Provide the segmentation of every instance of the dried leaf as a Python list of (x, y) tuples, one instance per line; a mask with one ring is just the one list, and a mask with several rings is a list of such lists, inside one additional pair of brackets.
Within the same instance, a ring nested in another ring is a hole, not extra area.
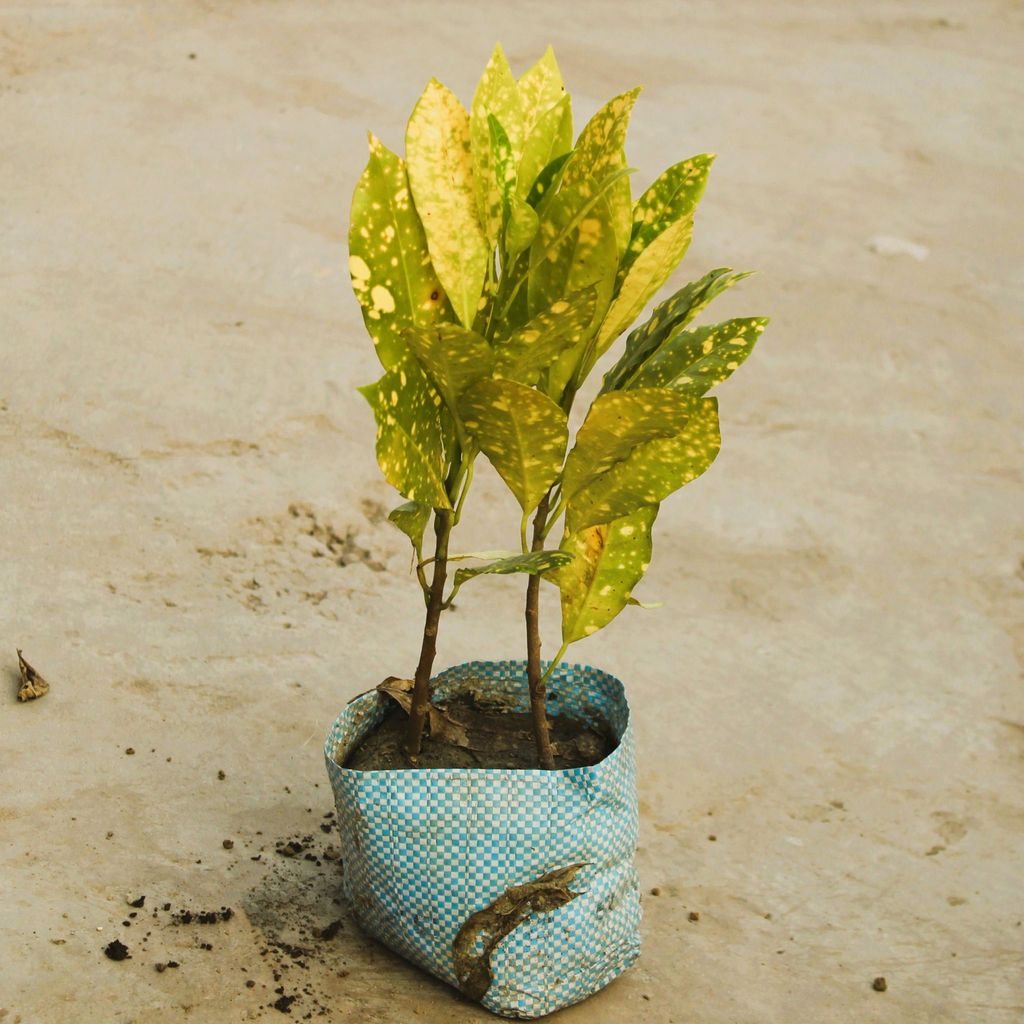
[[(468, 737), (465, 728), (455, 721), (442, 709), (433, 704), (429, 704), (427, 712), (429, 734), (435, 739), (462, 747), (469, 747)], [(407, 715), (411, 712), (414, 684), (413, 680), (391, 676), (382, 681), (376, 689), (395, 700)]]
[(49, 690), (49, 683), (24, 659), (21, 649), (17, 649), (17, 654), (21, 678), (21, 683), (17, 695), (19, 701), (23, 702), (43, 697)]

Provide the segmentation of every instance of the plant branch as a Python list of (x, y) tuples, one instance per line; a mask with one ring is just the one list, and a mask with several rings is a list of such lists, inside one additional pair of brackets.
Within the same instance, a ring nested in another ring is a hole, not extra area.
[[(555, 767), (551, 745), (546, 710), (546, 678), (542, 678), (540, 666), (541, 641), (539, 622), (539, 599), (541, 579), (539, 575), (531, 575), (528, 581), (525, 611), (527, 638), (527, 671), (532, 723), (539, 765), (543, 769), (551, 770)], [(550, 491), (539, 504), (534, 520), (532, 551), (543, 550), (543, 533), (547, 517)]]
[(432, 577), (427, 595), (425, 620), (420, 655), (414, 677), (413, 695), (403, 748), (410, 765), (416, 768), (421, 749), (423, 731), (430, 698), (430, 682), (436, 651), (436, 642), (440, 617), (445, 605), (444, 591), (447, 580), (447, 567), (450, 536), (472, 477), (472, 459), (467, 461), (461, 449), (455, 452), (446, 482), (446, 490), (450, 499), (454, 496), (465, 478), (465, 484), (455, 509), (437, 509), (434, 516), (435, 550), (431, 559), (419, 561), (417, 572), (425, 578), (423, 567), (429, 563), (433, 566)]
[(421, 748), (424, 724), (429, 705), (429, 687), (433, 665), (436, 654), (436, 643), (439, 621), (444, 602), (444, 592), (447, 576), (447, 550), (454, 519), (452, 510), (436, 510), (434, 523), (436, 542), (433, 560), (433, 571), (428, 600), (420, 655), (414, 678), (414, 689), (404, 744), (404, 751), (411, 765), (416, 767)]

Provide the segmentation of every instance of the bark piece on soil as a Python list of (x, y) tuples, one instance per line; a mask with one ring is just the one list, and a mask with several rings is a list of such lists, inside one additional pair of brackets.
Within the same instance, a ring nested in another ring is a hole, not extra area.
[[(453, 943), (454, 967), (461, 991), (475, 1001), (483, 1000), (493, 980), (490, 962), (493, 953), (499, 943), (532, 914), (550, 912), (574, 900), (579, 894), (567, 888), (584, 863), (576, 863), (547, 873), (531, 882), (511, 887), (489, 906), (471, 915), (462, 926)], [(481, 952), (473, 952), (479, 939), (484, 944)]]

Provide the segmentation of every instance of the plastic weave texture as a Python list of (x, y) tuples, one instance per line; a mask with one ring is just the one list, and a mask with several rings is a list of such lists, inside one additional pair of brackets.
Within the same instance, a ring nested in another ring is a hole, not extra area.
[[(640, 899), (633, 859), (637, 832), (634, 741), (623, 686), (616, 678), (588, 666), (559, 665), (548, 683), (548, 711), (610, 726), (620, 743), (597, 765), (564, 770), (432, 769), (359, 772), (341, 767), (349, 751), (383, 718), (389, 699), (373, 690), (351, 702), (334, 723), (325, 745), (325, 757), (337, 807), (346, 896), (361, 927), (399, 954), (457, 988), (452, 943), (469, 916), (490, 906), (511, 887), (529, 883), (554, 870), (583, 862), (569, 886), (576, 898), (556, 909), (533, 913), (497, 944), (490, 957), (491, 983), (480, 1003), (506, 1018), (534, 1019), (579, 1001), (601, 989), (633, 963), (639, 954)], [(510, 698), (519, 711), (528, 709), (525, 661), (469, 662), (441, 672), (432, 682), (432, 697), (442, 701), (468, 688)]]

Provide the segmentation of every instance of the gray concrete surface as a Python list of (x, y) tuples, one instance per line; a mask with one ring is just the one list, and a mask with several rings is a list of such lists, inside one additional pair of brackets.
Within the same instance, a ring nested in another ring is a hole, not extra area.
[[(299, 996), (289, 1015), (337, 1021), (485, 1021), (487, 1015), (359, 935), (337, 904), (337, 866), (274, 855), (276, 841), (312, 832), (320, 858), (331, 838), (316, 827), (331, 807), (319, 747), (343, 701), (414, 662), (420, 613), (403, 539), (381, 519), (393, 499), (372, 461), (370, 414), (352, 388), (377, 372), (345, 274), (345, 217), (369, 127), (398, 147), (408, 110), (432, 73), (467, 99), (496, 38), (520, 70), (552, 41), (583, 121), (611, 94), (644, 82), (629, 145), (641, 187), (669, 163), (702, 150), (720, 153), (680, 282), (724, 264), (761, 273), (716, 303), (718, 316), (770, 313), (774, 321), (751, 361), (721, 395), (725, 450), (711, 473), (665, 506), (643, 599), (665, 601), (661, 611), (633, 611), (573, 653), (629, 682), (641, 747), (642, 845), (646, 951), (637, 967), (596, 998), (563, 1014), (565, 1022), (1001, 1024), (1024, 1020), (1024, 749), (1021, 410), (1023, 9), (1019, 2), (578, 4), (114, 3), (4, 3), (0, 22), (0, 679), (0, 1019), (5, 1024), (275, 1020), (274, 987)], [(446, 621), (439, 664), (521, 652), (519, 584), (498, 579)], [(516, 519), (499, 484), (484, 474), (463, 544), (501, 545)], [(15, 646), (53, 683), (45, 700), (15, 704)], [(233, 920), (204, 928), (170, 924), (161, 905), (234, 908)], [(133, 959), (114, 964), (100, 950), (119, 935)], [(308, 929), (342, 918), (336, 939), (313, 942)], [(129, 929), (125, 899), (148, 897)], [(314, 949), (301, 968), (284, 946)]]

